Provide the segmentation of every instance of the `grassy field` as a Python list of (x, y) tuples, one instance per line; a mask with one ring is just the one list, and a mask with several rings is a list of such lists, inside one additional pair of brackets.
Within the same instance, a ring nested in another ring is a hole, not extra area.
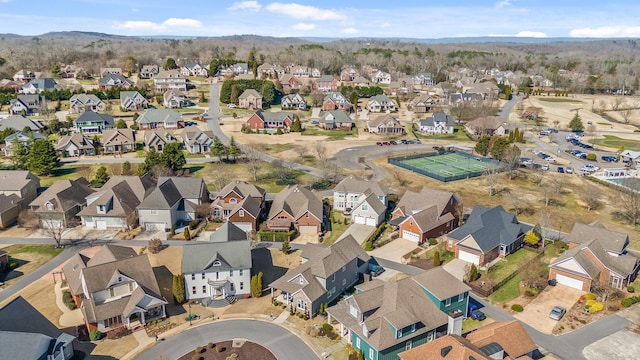
[(563, 103), (582, 103), (582, 101), (577, 99), (570, 98), (556, 97), (541, 97), (539, 96), (534, 99), (544, 102)]
[(307, 127), (303, 130), (302, 135), (315, 135), (328, 136), (332, 140), (342, 139), (348, 136), (357, 136), (358, 132), (358, 128), (354, 128), (350, 131), (340, 130), (324, 130), (319, 128), (313, 127)]
[(501, 281), (514, 272), (523, 264), (537, 256), (535, 252), (523, 248), (499, 261), (487, 270), (486, 274), (487, 278), (496, 283)]
[(615, 136), (609, 135), (604, 135), (604, 138), (592, 140), (589, 141), (596, 145), (607, 147), (618, 150), (622, 144), (626, 150), (640, 151), (640, 141), (636, 140), (626, 139)]
[(520, 275), (517, 275), (502, 286), (488, 297), (489, 301), (494, 304), (500, 304), (514, 299), (519, 296), (519, 290), (518, 286), (522, 278)]
[(9, 253), (10, 257), (18, 262), (19, 266), (7, 274), (6, 273), (5, 284), (9, 285), (16, 281), (21, 277), (30, 273), (49, 261), (60, 253), (62, 249), (57, 249), (49, 245), (12, 245), (2, 249), (8, 253)]
[[(442, 134), (426, 135), (421, 133), (417, 131), (413, 131), (414, 136), (423, 139), (428, 139), (427, 144), (432, 142), (438, 146), (438, 141), (451, 141), (462, 142), (467, 141), (471, 143), (472, 142), (469, 138), (464, 130), (464, 126), (454, 126), (454, 134)], [(440, 144), (444, 146), (444, 143)]]

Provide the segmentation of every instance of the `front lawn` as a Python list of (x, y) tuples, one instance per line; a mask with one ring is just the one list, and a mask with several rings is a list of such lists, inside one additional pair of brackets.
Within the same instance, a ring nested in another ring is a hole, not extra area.
[(468, 136), (465, 131), (463, 126), (458, 125), (454, 127), (454, 134), (439, 134), (429, 135), (423, 134), (418, 131), (413, 131), (413, 134), (418, 138), (430, 140), (436, 144), (438, 140), (447, 141), (458, 141), (462, 142), (467, 141), (472, 141)]
[(433, 259), (435, 252), (438, 251), (440, 256), (441, 266), (455, 258), (455, 253), (447, 250), (444, 241), (433, 248), (420, 255), (420, 258), (427, 259)]
[(0, 274), (0, 278), (7, 286), (18, 280), (22, 276), (26, 275), (32, 272), (49, 261), (60, 253), (62, 249), (54, 247), (50, 245), (12, 245), (2, 249), (10, 255), (10, 264), (12, 271)]
[(513, 273), (525, 263), (534, 258), (538, 254), (534, 252), (523, 248), (507, 256), (506, 258), (499, 261), (488, 269), (486, 272), (482, 271), (481, 272), (487, 279), (494, 283), (498, 283), (506, 278)]
[(345, 225), (344, 221), (345, 217), (341, 214), (337, 212), (333, 214), (333, 218), (337, 221), (334, 223), (332, 219), (331, 230), (329, 233), (329, 236), (324, 239), (323, 243), (326, 245), (330, 245), (334, 243), (344, 232), (348, 228), (349, 224)]

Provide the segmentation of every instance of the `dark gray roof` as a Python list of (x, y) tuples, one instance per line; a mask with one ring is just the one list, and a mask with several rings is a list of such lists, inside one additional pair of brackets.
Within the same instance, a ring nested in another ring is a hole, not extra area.
[(275, 122), (282, 121), (288, 117), (292, 122), (293, 120), (293, 113), (289, 112), (279, 111), (281, 112), (266, 112), (262, 110), (258, 110), (254, 113), (265, 122)]
[(438, 112), (433, 114), (433, 116), (420, 121), (420, 126), (434, 126), (435, 122), (444, 123), (445, 123), (449, 126), (453, 126), (455, 123), (455, 119), (453, 115), (448, 115), (442, 112)]
[(59, 212), (66, 211), (76, 206), (81, 205), (86, 203), (85, 197), (94, 192), (94, 190), (89, 187), (87, 180), (81, 177), (81, 178), (74, 180), (58, 180), (50, 187), (42, 193), (34, 200), (31, 202), (30, 206), (37, 207), (37, 212), (43, 212), (48, 211), (44, 205), (49, 201), (53, 206), (53, 212)]
[[(232, 269), (249, 269), (252, 267), (251, 248), (251, 241), (247, 240), (239, 240), (237, 241), (215, 242), (200, 242), (183, 246), (182, 267), (182, 273), (197, 273), (204, 272), (209, 269), (212, 271), (228, 271)], [(243, 232), (246, 239), (246, 233)]]
[(629, 239), (627, 234), (622, 233), (606, 229), (601, 223), (597, 222), (588, 225), (582, 223), (576, 222), (569, 236), (570, 241), (580, 244), (584, 244), (592, 241), (593, 240), (597, 240), (602, 247), (607, 250), (615, 253), (622, 254), (629, 243)]
[(60, 88), (56, 81), (52, 78), (37, 78), (39, 79), (34, 79), (29, 82), (29, 83), (24, 86), (26, 87), (32, 85), (38, 89), (42, 91), (43, 90), (52, 90), (56, 88)]
[(0, 309), (0, 331), (5, 331), (31, 333), (39, 333), (53, 338), (57, 338), (63, 332), (59, 329), (21, 296), (19, 296)]
[(243, 241), (248, 239), (247, 233), (243, 230), (231, 222), (227, 221), (219, 228), (210, 235), (209, 241), (217, 243), (224, 242)]
[(21, 200), (19, 196), (15, 194), (6, 195), (4, 194), (0, 194), (0, 214), (5, 211), (20, 205), (20, 200)]
[(107, 114), (100, 114), (96, 112), (90, 111), (86, 111), (81, 114), (78, 118), (74, 120), (74, 125), (82, 123), (103, 122), (107, 126), (114, 127), (114, 119), (111, 115)]
[(482, 206), (475, 206), (472, 211), (466, 223), (462, 226), (448, 234), (448, 237), (457, 240), (462, 240), (470, 234), (483, 252), (492, 250), (501, 244), (508, 245), (513, 243), (523, 234), (532, 229), (532, 226), (520, 223), (515, 215), (506, 212), (502, 206), (498, 206), (490, 209)]
[(142, 202), (138, 207), (144, 209), (171, 209), (176, 203), (182, 199), (179, 191), (173, 180), (167, 180), (159, 184)]
[(38, 131), (42, 129), (43, 125), (38, 121), (33, 120), (28, 118), (21, 115), (12, 115), (8, 117), (0, 120), (0, 130), (5, 130), (3, 129), (11, 128), (15, 130), (22, 130), (26, 127), (28, 127), (33, 131)]

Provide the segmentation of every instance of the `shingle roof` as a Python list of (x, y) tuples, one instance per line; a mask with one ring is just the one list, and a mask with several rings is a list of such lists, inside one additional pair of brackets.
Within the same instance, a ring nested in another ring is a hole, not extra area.
[(264, 189), (248, 182), (240, 180), (234, 180), (229, 183), (222, 188), (218, 195), (220, 197), (224, 197), (230, 193), (234, 192), (243, 198), (249, 197), (256, 197), (261, 198), (267, 193)]
[[(234, 269), (249, 269), (252, 267), (251, 248), (251, 240), (238, 240), (234, 241), (214, 242), (200, 242), (183, 246), (182, 267), (182, 273), (198, 273), (208, 271), (228, 271)], [(219, 265), (214, 265), (215, 261), (219, 261)]]
[(412, 277), (413, 280), (422, 287), (426, 289), (440, 300), (444, 300), (471, 290), (471, 288), (446, 271), (443, 267), (435, 267)]
[(229, 216), (231, 216), (237, 212), (242, 209), (253, 217), (257, 219), (260, 213), (261, 209), (261, 202), (254, 197), (246, 197), (236, 205), (232, 210)]
[(335, 186), (334, 191), (357, 193), (364, 193), (368, 190), (372, 191), (376, 196), (387, 196), (389, 192), (388, 187), (380, 183), (374, 181), (364, 180), (356, 176), (351, 175), (347, 177), (342, 180)]
[(103, 131), (103, 146), (112, 145), (135, 144), (135, 138), (134, 133), (132, 129), (119, 129), (109, 129)]
[(444, 210), (451, 198), (454, 197), (457, 199), (457, 195), (451, 192), (438, 190), (424, 187), (417, 193), (408, 189), (397, 204), (395, 210), (400, 209), (404, 215), (407, 216), (420, 211), (424, 209), (436, 206), (440, 215)]
[(474, 345), (467, 339), (455, 334), (449, 334), (401, 353), (398, 355), (401, 360), (417, 360), (432, 359), (455, 360), (468, 360), (472, 359), (479, 360), (492, 360), (480, 348)]
[(576, 222), (569, 236), (569, 240), (574, 243), (583, 244), (596, 239), (600, 245), (607, 250), (615, 253), (622, 254), (629, 242), (629, 239), (627, 234), (622, 233), (606, 229), (603, 225), (598, 222), (593, 223), (589, 225), (577, 222)]
[(361, 205), (362, 204), (366, 202), (371, 208), (375, 213), (379, 215), (384, 213), (386, 211), (386, 207), (373, 192), (369, 191), (365, 192), (366, 196), (356, 205), (355, 209), (358, 209)]
[(48, 211), (45, 206), (46, 202), (51, 202), (53, 206), (53, 212), (61, 212), (66, 211), (77, 205), (85, 204), (85, 197), (95, 191), (89, 187), (87, 180), (81, 177), (81, 178), (74, 180), (58, 180), (50, 187), (38, 196), (30, 205), (32, 207), (38, 207), (37, 212), (43, 212)]
[(262, 98), (262, 96), (257, 90), (251, 89), (246, 89), (239, 97), (239, 99), (242, 99), (247, 98), (251, 96), (257, 98)]
[(54, 146), (56, 151), (63, 151), (70, 143), (79, 149), (82, 150), (94, 149), (93, 139), (83, 134), (78, 133), (74, 133), (71, 135), (66, 135), (59, 139), (58, 143)]
[(3, 191), (15, 190), (16, 191), (21, 189), (25, 186), (32, 181), (36, 181), (39, 185), (39, 178), (33, 174), (26, 170), (0, 170), (0, 190)]
[(56, 81), (52, 78), (37, 78), (39, 79), (34, 79), (29, 82), (29, 83), (24, 86), (27, 87), (31, 85), (42, 91), (43, 90), (52, 90), (56, 88), (60, 88)]
[(146, 146), (154, 145), (158, 143), (164, 144), (176, 141), (175, 136), (170, 132), (164, 129), (153, 129), (144, 131), (144, 142)]
[(291, 120), (293, 120), (293, 114), (294, 113), (281, 111), (282, 112), (266, 112), (262, 110), (258, 110), (254, 113), (265, 122), (277, 122), (282, 121), (287, 117)]
[(319, 197), (313, 192), (303, 187), (296, 185), (292, 186), (288, 186), (276, 195), (269, 212), (268, 218), (271, 219), (283, 210), (295, 218), (296, 220), (308, 211), (321, 221), (323, 221), (323, 204)]
[(340, 110), (330, 110), (324, 112), (320, 114), (320, 118), (319, 122), (324, 123), (353, 123), (353, 121), (344, 111)]
[(385, 115), (376, 117), (368, 122), (368, 126), (371, 127), (397, 128), (399, 128), (403, 127), (401, 123), (394, 117), (388, 114)]
[(83, 104), (85, 104), (88, 102), (92, 102), (96, 104), (102, 102), (96, 95), (92, 94), (75, 94), (70, 98), (70, 102), (78, 101)]
[(228, 221), (211, 234), (209, 241), (217, 243), (224, 242), (244, 241), (248, 239), (246, 231), (240, 228), (236, 225)]
[(42, 129), (43, 125), (38, 121), (33, 120), (28, 118), (21, 115), (12, 115), (8, 117), (0, 120), (0, 130), (5, 130), (3, 129), (11, 128), (15, 130), (22, 130), (26, 127), (28, 127), (33, 131), (38, 131)]
[(496, 129), (504, 123), (502, 119), (495, 117), (481, 117), (467, 123), (466, 126), (472, 129)]
[(136, 121), (136, 123), (140, 124), (161, 123), (176, 123), (183, 120), (181, 114), (171, 109), (148, 109), (140, 115)]
[[(99, 216), (127, 218), (136, 211), (136, 208), (153, 186), (151, 175), (147, 174), (141, 177), (137, 176), (117, 176), (110, 179), (98, 192), (92, 194), (87, 198), (96, 198), (90, 204), (79, 212), (77, 216)], [(99, 214), (95, 205), (107, 205), (111, 204), (106, 214)]]
[(108, 126), (114, 126), (114, 119), (112, 115), (106, 114), (102, 114), (95, 112), (89, 111), (84, 112), (74, 120), (74, 124), (84, 123), (97, 122), (102, 122)]
[(502, 321), (483, 326), (467, 335), (467, 339), (476, 346), (483, 347), (492, 343), (498, 343), (510, 357), (514, 359), (538, 349), (538, 347), (533, 341), (519, 321), (515, 320), (509, 321)]

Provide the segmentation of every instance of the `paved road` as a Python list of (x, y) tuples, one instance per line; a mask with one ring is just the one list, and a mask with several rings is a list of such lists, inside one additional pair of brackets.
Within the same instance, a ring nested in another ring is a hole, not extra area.
[(197, 327), (184, 331), (161, 342), (139, 355), (136, 359), (141, 360), (172, 359), (176, 359), (200, 346), (205, 345), (210, 342), (215, 342), (239, 338), (247, 339), (265, 346), (280, 360), (317, 359), (318, 357), (310, 347), (294, 334), (282, 327), (271, 323), (255, 320), (225, 320)]

